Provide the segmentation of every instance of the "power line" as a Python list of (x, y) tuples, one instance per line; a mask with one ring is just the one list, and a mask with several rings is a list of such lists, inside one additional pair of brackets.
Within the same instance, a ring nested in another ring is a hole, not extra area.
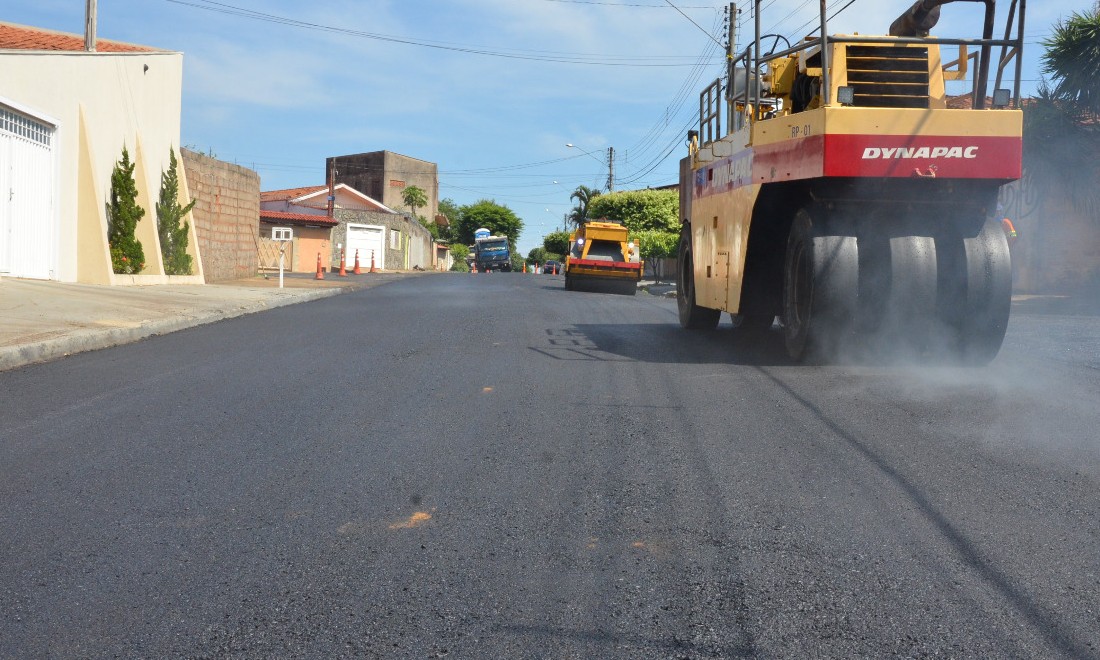
[[(697, 66), (690, 71), (677, 91), (672, 100), (665, 108), (663, 115), (659, 117), (647, 133), (624, 152), (627, 163), (633, 157), (642, 158), (649, 150), (665, 133), (670, 125), (678, 119), (692, 91), (697, 89), (699, 81), (705, 72), (706, 61), (716, 47), (713, 43), (707, 42), (697, 61)], [(724, 25), (723, 15), (719, 15), (715, 21), (715, 28)]]
[(681, 143), (681, 136), (685, 135), (687, 130), (696, 123), (694, 118), (693, 118), (686, 123), (660, 156), (652, 160), (637, 171), (632, 175), (623, 178), (620, 182), (622, 184), (629, 184), (637, 182), (654, 171), (657, 167), (661, 166)]
[[(698, 82), (705, 72), (705, 60), (714, 47), (715, 43), (707, 43), (705, 48), (698, 61), (699, 67), (690, 72), (671, 103), (666, 107), (663, 122), (659, 119), (656, 125), (640, 140), (641, 152), (635, 146), (626, 152), (626, 162), (630, 163), (635, 155), (641, 158), (660, 140), (667, 135), (670, 127), (679, 126), (683, 119), (682, 112), (692, 90), (698, 87)], [(631, 184), (647, 175), (667, 160), (668, 156), (680, 142), (682, 136), (696, 121), (693, 108), (687, 107), (687, 120), (683, 127), (673, 135), (671, 141), (663, 148), (663, 152), (636, 169), (633, 174), (621, 177), (621, 183)], [(722, 27), (728, 29), (729, 22), (736, 19), (724, 12), (716, 18), (715, 28)]]
[[(605, 2), (591, 0), (543, 0), (545, 1), (578, 4), (596, 5), (620, 7), (631, 7), (663, 9), (667, 7), (665, 5), (643, 4)], [(713, 9), (713, 6), (681, 6), (685, 9)]]
[(600, 54), (573, 54), (553, 51), (495, 50), (479, 46), (459, 45), (368, 32), (319, 24), (287, 17), (255, 11), (211, 0), (164, 0), (171, 3), (217, 13), (294, 27), (407, 45), (457, 52), (510, 59), (601, 66), (632, 67), (668, 67), (695, 66), (689, 62), (662, 62), (657, 60), (685, 59), (690, 56), (615, 56)]
[[(816, 25), (816, 29), (809, 34), (812, 34), (820, 29), (819, 21), (821, 16), (819, 15), (812, 18), (790, 32), (795, 34), (812, 25)], [(831, 16), (827, 17), (828, 22), (832, 20), (844, 10), (851, 6), (855, 0), (849, 0), (848, 4), (833, 13)], [(836, 8), (834, 7), (844, 0), (836, 0), (829, 9)]]
[(724, 44), (718, 41), (718, 40), (678, 7), (670, 0), (665, 0), (666, 3), (674, 9), (706, 35), (720, 47), (724, 48)]

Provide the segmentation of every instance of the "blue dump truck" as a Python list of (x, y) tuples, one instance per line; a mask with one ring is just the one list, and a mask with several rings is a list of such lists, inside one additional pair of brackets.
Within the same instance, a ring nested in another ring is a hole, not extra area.
[(479, 272), (488, 272), (494, 270), (508, 272), (512, 270), (510, 250), (507, 237), (501, 236), (493, 236), (488, 229), (482, 228), (475, 231), (475, 242), (473, 250), (475, 264)]

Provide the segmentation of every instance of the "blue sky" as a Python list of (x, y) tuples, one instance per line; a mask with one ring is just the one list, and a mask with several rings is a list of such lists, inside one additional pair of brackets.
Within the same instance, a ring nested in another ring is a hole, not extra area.
[[(525, 254), (561, 223), (570, 206), (569, 193), (578, 185), (605, 187), (607, 147), (614, 147), (616, 190), (674, 183), (687, 129), (698, 113), (698, 92), (722, 73), (721, 41), (726, 3), (701, 0), (660, 0), (273, 0), (99, 0), (98, 36), (184, 52), (182, 144), (259, 171), (263, 190), (323, 184), (325, 157), (385, 149), (439, 163), (441, 196), (463, 204), (490, 198), (515, 210), (526, 224), (518, 245)], [(1057, 21), (1092, 6), (1091, 0), (1032, 1), (1028, 9), (1024, 73), (1026, 92), (1038, 84), (1040, 44)], [(38, 0), (6, 4), (0, 20), (82, 34), (85, 0)], [(830, 23), (829, 33), (882, 34), (911, 0), (855, 0)], [(811, 31), (819, 3), (808, 0), (765, 0), (761, 14), (763, 27), (794, 40)], [(936, 36), (967, 37), (980, 35), (982, 3), (964, 2), (946, 6)], [(753, 24), (744, 1), (738, 32), (748, 39)], [(997, 32), (1001, 32), (1009, 1), (1000, 0)], [(829, 0), (829, 7), (840, 9), (848, 0)]]

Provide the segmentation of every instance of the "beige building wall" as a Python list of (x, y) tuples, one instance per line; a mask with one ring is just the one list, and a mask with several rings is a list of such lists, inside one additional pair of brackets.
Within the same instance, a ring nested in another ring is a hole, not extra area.
[[(49, 119), (56, 123), (54, 151), (57, 162), (56, 222), (58, 230), (56, 279), (64, 282), (113, 283), (168, 281), (161, 269), (154, 202), (158, 198), (161, 174), (169, 167), (169, 148), (179, 149), (183, 53), (161, 51), (133, 53), (0, 50), (0, 100), (40, 120)], [(107, 247), (105, 206), (109, 195), (111, 173), (125, 145), (134, 163), (140, 203), (146, 212), (136, 231), (146, 254), (146, 268), (140, 276), (113, 276)], [(192, 221), (191, 245), (196, 245)], [(181, 189), (181, 205), (188, 202)], [(201, 283), (201, 272), (194, 277)]]
[(439, 195), (438, 166), (434, 163), (388, 151), (376, 151), (366, 153), (332, 157), (326, 159), (326, 171), (332, 172), (335, 183), (343, 183), (396, 211), (406, 213), (410, 211), (403, 201), (403, 191), (410, 186), (417, 186), (426, 193), (428, 205), (417, 209), (417, 214), (432, 219), (438, 212)]

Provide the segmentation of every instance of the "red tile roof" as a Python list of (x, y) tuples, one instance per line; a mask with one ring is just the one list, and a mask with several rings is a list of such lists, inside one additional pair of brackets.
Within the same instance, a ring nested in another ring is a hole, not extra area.
[[(948, 96), (946, 100), (947, 109), (973, 109), (973, 96), (969, 94), (954, 96)], [(1034, 99), (1026, 98), (1021, 98), (1021, 105), (1026, 106), (1030, 105)], [(992, 108), (992, 97), (986, 96), (986, 108)]]
[(301, 225), (310, 225), (326, 227), (333, 227), (337, 225), (337, 221), (324, 215), (316, 215), (264, 210), (260, 210), (260, 219), (267, 222), (292, 224)]
[(261, 201), (267, 202), (270, 201), (284, 201), (294, 199), (317, 192), (325, 190), (327, 186), (310, 186), (304, 187), (261, 192), (260, 195)]
[[(84, 51), (84, 36), (54, 31), (45, 29), (0, 22), (0, 49), (23, 50)], [(161, 49), (96, 38), (96, 47), (98, 52), (161, 52)]]

